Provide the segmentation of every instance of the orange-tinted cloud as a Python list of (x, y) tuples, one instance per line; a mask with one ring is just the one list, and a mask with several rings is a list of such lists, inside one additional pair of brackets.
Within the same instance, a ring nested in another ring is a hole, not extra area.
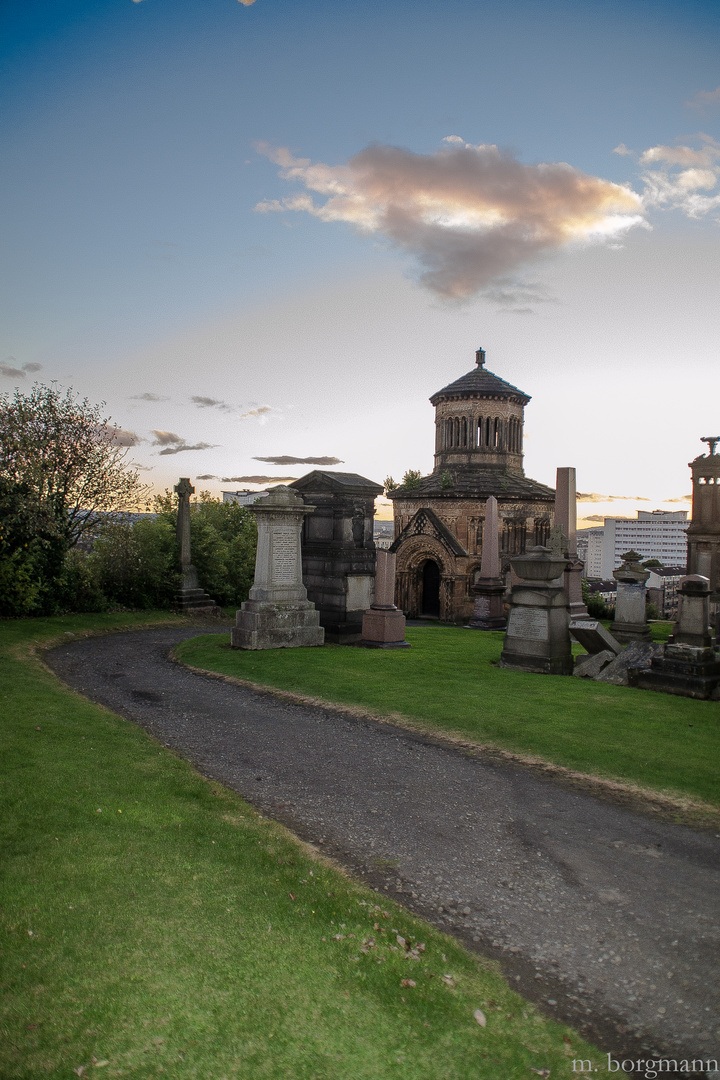
[(283, 455), (271, 457), (255, 457), (252, 459), (280, 466), (299, 464), (310, 464), (326, 466), (343, 463), (341, 459), (327, 456), (321, 457), (296, 457), (289, 455)]
[[(382, 235), (396, 247), (413, 255), (425, 269), (420, 280), (438, 294), (453, 299), (468, 298), (544, 252), (579, 241), (603, 241), (644, 223), (641, 199), (631, 188), (583, 173), (566, 163), (526, 165), (494, 145), (470, 145), (457, 136), (448, 136), (443, 148), (432, 154), (417, 154), (402, 148), (374, 144), (351, 158), (346, 165), (332, 166), (293, 156), (288, 149), (259, 144), (256, 149), (279, 166), (282, 178), (303, 184), (305, 191), (281, 200), (263, 201), (255, 207), (260, 212), (304, 211), (326, 222), (345, 222), (366, 233)], [(323, 198), (316, 204), (312, 192)]]

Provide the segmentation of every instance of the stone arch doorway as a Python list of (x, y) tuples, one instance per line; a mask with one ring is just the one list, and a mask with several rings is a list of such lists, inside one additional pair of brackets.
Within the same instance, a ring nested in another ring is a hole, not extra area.
[(441, 574), (439, 564), (433, 559), (427, 559), (423, 564), (421, 570), (421, 592), (420, 615), (426, 617), (440, 618), (440, 586)]

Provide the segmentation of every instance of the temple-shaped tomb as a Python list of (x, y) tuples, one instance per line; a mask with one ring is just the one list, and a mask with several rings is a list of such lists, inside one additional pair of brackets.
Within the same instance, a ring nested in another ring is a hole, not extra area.
[(525, 476), (523, 468), (524, 408), (531, 398), (485, 368), (485, 350), (478, 349), (474, 369), (430, 397), (435, 410), (436, 441), (433, 472), (413, 488), (399, 487), (389, 495), (394, 502), (395, 538), (391, 550), (397, 554), (397, 605), (410, 617), (431, 617), (465, 623), (472, 616), (475, 597), (471, 589), (481, 567), (485, 505), (490, 496), (497, 498), (500, 541), (501, 573), (507, 573), (511, 559), (535, 545), (547, 545), (553, 521), (554, 490)]

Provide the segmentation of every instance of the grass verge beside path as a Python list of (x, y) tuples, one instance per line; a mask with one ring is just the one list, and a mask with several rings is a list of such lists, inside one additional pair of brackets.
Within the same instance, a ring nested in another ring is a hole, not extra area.
[(407, 629), (408, 650), (374, 650), (342, 646), (264, 651), (231, 650), (225, 637), (199, 637), (181, 644), (175, 654), (185, 663), (260, 684), (362, 708), (381, 716), (406, 718), (443, 732), (455, 733), (480, 744), (532, 756), (587, 774), (608, 778), (720, 807), (720, 787), (717, 764), (720, 754), (720, 704), (566, 677), (537, 675), (502, 669), (498, 666), (503, 640), (502, 632), (477, 632), (454, 627), (433, 626)]
[[(262, 818), (234, 794), (206, 780), (135, 726), (64, 688), (33, 655), (32, 648), (65, 633), (100, 632), (169, 618), (145, 613), (0, 622), (2, 767), (0, 829), (3, 847), (1, 897), (3, 994), (0, 1018), (0, 1074), (4, 1080), (86, 1077), (306, 1080), (439, 1080), (533, 1080), (534, 1074), (572, 1077), (572, 1058), (593, 1058), (604, 1071), (602, 1055), (563, 1026), (547, 1020), (509, 989), (494, 969), (391, 902), (351, 882), (277, 825)], [(418, 950), (414, 961), (398, 936)]]

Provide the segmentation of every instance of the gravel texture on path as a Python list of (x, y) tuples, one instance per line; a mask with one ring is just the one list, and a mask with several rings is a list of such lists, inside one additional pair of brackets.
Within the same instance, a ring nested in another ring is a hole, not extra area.
[(662, 822), (562, 786), (531, 767), (482, 760), (458, 747), (369, 719), (357, 719), (328, 708), (299, 705), (193, 672), (169, 660), (169, 651), (180, 641), (208, 628), (153, 629), (74, 641), (45, 654), (49, 666), (70, 686), (141, 726), (162, 743), (190, 760), (201, 773), (232, 788), (257, 808), (337, 860), (365, 882), (396, 899), (475, 950), (498, 960), (510, 983), (556, 1018), (570, 1022), (617, 1059), (633, 1056), (720, 1058), (720, 840), (711, 835)]

